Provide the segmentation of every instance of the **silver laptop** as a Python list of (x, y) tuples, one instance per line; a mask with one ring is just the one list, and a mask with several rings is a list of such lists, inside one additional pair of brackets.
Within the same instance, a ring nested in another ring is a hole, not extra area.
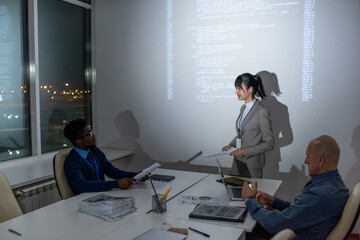
[(221, 177), (227, 192), (231, 201), (243, 201), (242, 194), (241, 196), (242, 186), (230, 186), (230, 185), (226, 183), (222, 169), (220, 164), (218, 160), (217, 159), (219, 173)]

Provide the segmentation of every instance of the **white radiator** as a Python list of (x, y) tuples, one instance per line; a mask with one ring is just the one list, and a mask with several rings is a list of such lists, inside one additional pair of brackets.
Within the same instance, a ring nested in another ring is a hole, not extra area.
[(14, 193), (19, 204), (24, 214), (45, 206), (61, 200), (56, 184), (54, 179), (53, 179), (26, 186), (20, 188), (14, 189)]

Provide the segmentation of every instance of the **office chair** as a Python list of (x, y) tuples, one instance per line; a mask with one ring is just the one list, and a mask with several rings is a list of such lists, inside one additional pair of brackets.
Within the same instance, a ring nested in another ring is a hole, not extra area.
[(72, 148), (67, 148), (69, 149), (64, 149), (59, 151), (54, 157), (53, 162), (53, 166), (55, 181), (61, 197), (62, 199), (66, 199), (71, 197), (75, 195), (74, 194), (69, 184), (65, 174), (64, 171), (64, 162), (71, 149)]
[(1, 192), (0, 199), (0, 223), (9, 220), (18, 216), (23, 215), (23, 213), (15, 197), (7, 178), (4, 173), (3, 174), (0, 170), (0, 194)]
[(285, 229), (281, 231), (272, 237), (271, 240), (298, 240), (298, 238), (294, 232), (290, 229)]
[(326, 239), (326, 240), (337, 239), (347, 239), (348, 237), (351, 233), (358, 219), (360, 211), (359, 205), (360, 201), (360, 183), (357, 183), (355, 186), (346, 203), (341, 217), (338, 223), (335, 227), (330, 233)]

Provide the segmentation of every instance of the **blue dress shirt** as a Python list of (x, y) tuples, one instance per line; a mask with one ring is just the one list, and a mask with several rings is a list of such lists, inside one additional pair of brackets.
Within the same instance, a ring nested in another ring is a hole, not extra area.
[(295, 198), (294, 202), (289, 202), (276, 197), (273, 206), (276, 210), (274, 211), (266, 209), (254, 198), (250, 198), (246, 201), (246, 205), (253, 218), (265, 229), (270, 233), (276, 233), (287, 228), (292, 229), (298, 236), (300, 240), (305, 239), (325, 239), (340, 219), (344, 206), (349, 196), (349, 192), (347, 188), (344, 184), (338, 170), (328, 172), (318, 175), (311, 178), (312, 183), (304, 188), (300, 194)]

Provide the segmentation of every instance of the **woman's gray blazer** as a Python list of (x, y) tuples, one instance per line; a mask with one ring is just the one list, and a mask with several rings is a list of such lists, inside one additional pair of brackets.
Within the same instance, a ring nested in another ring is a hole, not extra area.
[[(260, 168), (264, 167), (265, 163), (265, 152), (266, 152), (274, 148), (275, 142), (272, 129), (270, 115), (266, 108), (262, 107), (259, 101), (256, 101), (253, 107), (243, 122), (241, 128), (240, 133), (231, 141), (230, 145), (236, 147), (236, 138), (239, 137), (241, 138), (241, 147), (244, 152), (244, 156), (240, 159), (234, 158), (237, 160), (247, 164), (247, 168)], [(238, 123), (239, 119), (245, 108), (245, 104), (241, 108), (240, 113), (236, 121), (236, 131), (238, 134)]]

